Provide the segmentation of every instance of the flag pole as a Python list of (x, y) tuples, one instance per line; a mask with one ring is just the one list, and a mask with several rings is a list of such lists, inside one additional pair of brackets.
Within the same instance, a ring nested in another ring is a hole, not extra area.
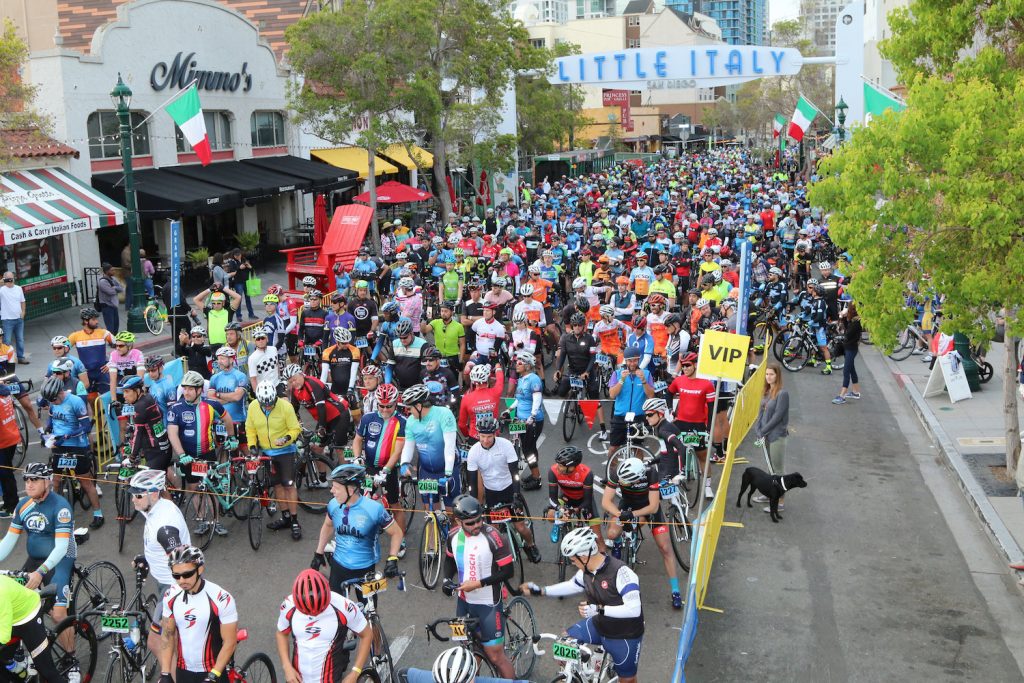
[(168, 105), (185, 93), (194, 85), (198, 82), (198, 78), (195, 78), (188, 83), (185, 87), (173, 95), (159, 106), (148, 116), (132, 129), (138, 129), (157, 113), (162, 110)]

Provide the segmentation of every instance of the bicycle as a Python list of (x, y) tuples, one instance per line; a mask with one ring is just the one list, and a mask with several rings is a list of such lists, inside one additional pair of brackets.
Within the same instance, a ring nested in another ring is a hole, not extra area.
[(563, 401), (562, 431), (565, 442), (570, 442), (574, 436), (577, 425), (585, 421), (579, 402), (586, 399), (586, 382), (581, 378), (575, 375), (569, 375), (570, 392), (567, 400)]
[(61, 453), (60, 447), (56, 447), (54, 475), (60, 479), (54, 484), (54, 490), (68, 501), (72, 508), (77, 504), (84, 511), (90, 511), (92, 504), (75, 472), (79, 458), (90, 458), (95, 464), (95, 456), (93, 452), (75, 454)]
[(415, 484), (421, 500), (425, 499), (427, 505), (424, 517), (424, 527), (421, 537), (419, 553), (419, 573), (426, 589), (433, 590), (437, 585), (440, 575), (445, 538), (447, 539), (451, 524), (442, 504), (441, 509), (435, 509), (435, 500), (440, 500), (441, 484), (437, 479), (419, 479)]
[[(589, 526), (589, 522), (581, 516), (579, 508), (570, 507), (566, 505), (560, 505), (555, 511), (555, 533), (553, 537), (556, 547), (560, 549), (562, 538), (577, 527)], [(569, 559), (559, 552), (557, 561), (559, 582), (565, 581), (569, 570), (572, 565)]]
[(114, 493), (114, 498), (118, 524), (118, 553), (122, 552), (126, 533), (126, 527), (137, 517), (137, 511), (132, 503), (132, 498), (129, 488), (129, 481), (141, 468), (135, 466), (118, 463), (110, 463), (103, 469), (107, 473), (117, 472)]
[[(664, 515), (673, 552), (681, 568), (688, 573), (690, 569), (689, 558), (689, 545), (691, 538), (689, 517), (691, 506), (687, 496), (682, 494), (679, 488), (685, 481), (685, 475), (681, 473), (670, 479), (661, 480), (659, 488)], [(698, 492), (700, 487), (694, 487)]]
[[(649, 467), (656, 465), (657, 457), (653, 451), (642, 444), (652, 434), (646, 424), (638, 422), (632, 422), (627, 426), (626, 435), (626, 443), (619, 447), (608, 460), (606, 464), (605, 480), (614, 480), (618, 466), (623, 460), (634, 457), (639, 458)], [(627, 415), (627, 422), (630, 422), (630, 415)], [(641, 445), (636, 445), (639, 441)]]
[[(351, 579), (341, 585), (348, 593), (347, 597), (361, 606), (368, 623), (372, 629), (373, 636), (368, 667), (374, 671), (380, 680), (389, 682), (394, 680), (395, 672), (394, 662), (391, 655), (389, 641), (383, 629), (377, 610), (377, 595), (386, 591), (388, 580), (380, 572), (370, 571), (364, 577)], [(399, 577), (397, 590), (405, 592), (403, 573)]]
[[(52, 627), (43, 622), (54, 663), (62, 678), (66, 680), (69, 671), (78, 668), (82, 683), (89, 683), (96, 669), (98, 645), (95, 631), (89, 622), (74, 615), (70, 615)], [(23, 680), (33, 683), (45, 683), (38, 675), (20, 639), (12, 638), (8, 643), (0, 647), (0, 664), (11, 662), (23, 662), (28, 670)], [(41, 600), (39, 615), (50, 613), (56, 599), (56, 586), (51, 585), (38, 589)], [(24, 585), (29, 577), (27, 572), (0, 570), (0, 574), (4, 574)], [(64, 644), (70, 638), (74, 643), (73, 649), (68, 650)]]
[[(232, 457), (232, 475), (239, 490), (245, 490), (244, 497), (248, 497), (248, 506), (244, 515), (247, 520), (248, 537), (251, 548), (256, 552), (260, 547), (264, 528), (263, 515), (264, 509), (270, 507), (270, 457), (260, 455), (257, 449), (253, 446), (248, 455)], [(236, 511), (236, 517), (241, 519)]]
[(320, 352), (321, 348), (319, 344), (310, 344), (300, 341), (299, 346), (302, 352), (302, 368), (303, 374), (313, 377), (320, 377), (321, 361)]
[[(186, 495), (183, 506), (183, 513), (194, 545), (205, 551), (210, 546), (214, 534), (214, 523), (217, 519), (217, 511), (233, 514), (239, 521), (246, 520), (249, 528), (250, 544), (257, 551), (262, 534), (262, 511), (266, 497), (262, 482), (268, 481), (268, 476), (258, 472), (270, 458), (258, 456), (235, 457), (220, 463), (211, 463), (204, 460), (194, 460), (191, 464), (191, 475), (202, 477), (195, 490)], [(250, 459), (258, 460), (259, 464), (253, 474), (249, 474), (245, 464)], [(259, 532), (254, 531), (254, 522), (259, 522)], [(245, 474), (237, 474), (240, 463)]]
[(162, 294), (163, 289), (162, 286), (153, 284), (154, 294), (147, 297), (147, 303), (143, 312), (145, 322), (147, 327), (151, 333), (156, 336), (160, 335), (163, 331), (168, 318), (168, 310), (163, 301)]
[[(523, 558), (523, 549), (526, 545), (515, 523), (521, 518), (531, 530), (533, 526), (528, 506), (522, 494), (516, 494), (515, 503), (495, 505), (484, 509), (489, 524), (499, 528), (507, 538), (514, 565), (516, 566), (519, 579), (517, 583), (513, 584), (509, 581), (504, 582), (510, 592), (516, 592), (518, 586), (525, 581), (525, 564)], [(517, 512), (513, 513), (513, 508), (518, 508)]]
[[(896, 344), (892, 351), (888, 354), (891, 359), (895, 361), (902, 361), (909, 357), (915, 350), (920, 349), (929, 350), (929, 343), (925, 338), (925, 333), (921, 327), (916, 323), (908, 325), (899, 333)], [(940, 312), (935, 312), (935, 322), (932, 334), (938, 334), (937, 328), (940, 317)]]
[(618, 538), (614, 540), (614, 545), (620, 547), (620, 554), (622, 561), (626, 563), (631, 569), (635, 569), (639, 565), (646, 565), (646, 560), (639, 560), (639, 550), (644, 540), (643, 525), (637, 521), (635, 517), (630, 521), (622, 524), (623, 529)]
[(598, 373), (599, 389), (604, 399), (609, 398), (609, 392), (608, 385), (612, 375), (613, 369), (612, 370), (613, 360), (609, 355), (600, 352), (595, 355), (595, 367)]
[(77, 615), (90, 622), (99, 642), (107, 638), (99, 628), (100, 624), (98, 619), (90, 618), (90, 614), (109, 606), (126, 604), (126, 587), (123, 575), (116, 565), (106, 560), (99, 560), (82, 569), (76, 562), (73, 566), (71, 580), (71, 599), (68, 613)]
[[(15, 398), (12, 403), (15, 419), (21, 438), (12, 455), (11, 464), (12, 468), (20, 468), (24, 461), (28, 448), (29, 433), (27, 418), (24, 409)], [(30, 392), (34, 389), (32, 380), (13, 382), (15, 375), (12, 374), (0, 379), (0, 381), (6, 384), (13, 397)]]
[[(298, 504), (305, 511), (318, 514), (325, 512), (326, 506), (330, 499), (330, 485), (326, 478), (334, 467), (333, 452), (333, 441), (331, 435), (325, 443), (311, 430), (303, 429), (296, 443), (297, 451), (296, 460), (295, 485), (297, 493), (305, 489), (307, 493), (299, 496)], [(314, 446), (323, 446), (323, 455), (318, 455), (312, 451)], [(319, 494), (312, 494), (316, 490)]]
[[(551, 683), (612, 683), (618, 680), (614, 673), (613, 663), (601, 645), (590, 645), (581, 643), (575, 638), (547, 633), (540, 633), (537, 640), (552, 640), (552, 656), (555, 661), (560, 663), (560, 671)], [(538, 655), (545, 655), (546, 651), (535, 648)]]
[[(504, 642), (503, 647), (511, 662), (517, 679), (528, 679), (535, 665), (536, 653), (534, 645), (538, 637), (535, 617), (532, 607), (523, 596), (515, 596), (505, 604), (502, 611), (505, 623)], [(439, 619), (426, 626), (428, 644), (432, 634), (440, 642), (454, 641), (469, 651), (476, 657), (481, 674), (497, 677), (497, 672), (487, 656), (477, 633), (478, 619), (472, 616), (459, 617)], [(441, 636), (436, 629), (442, 624), (448, 625), (451, 633), (450, 637)]]
[[(781, 363), (788, 371), (797, 372), (801, 370), (811, 361), (825, 360), (818, 346), (815, 334), (804, 321), (794, 320), (791, 335), (783, 347)], [(829, 351), (833, 370), (842, 370), (845, 364), (845, 356), (842, 352), (842, 341), (838, 334), (830, 326), (826, 328), (827, 343), (826, 347)]]

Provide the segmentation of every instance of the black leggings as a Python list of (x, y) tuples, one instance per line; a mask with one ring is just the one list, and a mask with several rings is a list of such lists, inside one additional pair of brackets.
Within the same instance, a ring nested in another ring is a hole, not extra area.
[[(46, 631), (42, 623), (42, 615), (38, 615), (28, 622), (13, 627), (11, 633), (22, 642), (25, 651), (31, 655), (33, 664), (39, 675), (39, 680), (45, 683), (66, 683), (67, 679), (59, 673), (52, 659), (51, 644), (48, 640)], [(15, 649), (9, 644), (0, 650), (0, 663), (5, 664), (12, 660)], [(21, 683), (21, 680), (10, 673), (5, 666), (0, 666), (0, 680), (16, 683)]]
[(17, 445), (0, 449), (0, 489), (2, 489), (3, 499), (3, 508), (9, 513), (13, 514), (17, 506), (18, 500), (18, 486), (12, 466), (12, 462), (15, 450)]
[(543, 430), (544, 424), (544, 420), (538, 420), (532, 424), (526, 423), (526, 429), (521, 435), (521, 439), (522, 451), (527, 460), (528, 464), (533, 468), (538, 466), (538, 450), (537, 441)]

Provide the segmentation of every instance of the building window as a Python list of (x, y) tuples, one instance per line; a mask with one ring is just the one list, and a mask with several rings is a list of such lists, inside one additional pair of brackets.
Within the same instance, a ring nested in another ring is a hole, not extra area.
[(640, 48), (640, 40), (638, 39), (629, 39), (628, 42), (628, 48)]
[(546, 47), (546, 39), (542, 38), (536, 39), (530, 39), (529, 41), (531, 45), (535, 48), (542, 49)]
[(628, 16), (628, 26), (633, 27), (640, 27), (640, 16)]
[(284, 124), (283, 117), (280, 112), (268, 111), (258, 111), (252, 113), (251, 122), (251, 139), (253, 147), (272, 147), (285, 145)]
[[(211, 150), (230, 150), (232, 145), (230, 117), (227, 112), (204, 111), (204, 120)], [(192, 152), (192, 147), (185, 139), (180, 129), (175, 125), (177, 152), (182, 153)]]
[[(87, 122), (87, 130), (89, 138), (90, 157), (94, 160), (120, 157), (119, 122), (115, 111), (98, 111), (89, 115)], [(146, 117), (146, 113), (133, 111), (130, 115), (132, 130), (132, 156), (145, 156), (150, 154), (148, 123), (142, 124)]]

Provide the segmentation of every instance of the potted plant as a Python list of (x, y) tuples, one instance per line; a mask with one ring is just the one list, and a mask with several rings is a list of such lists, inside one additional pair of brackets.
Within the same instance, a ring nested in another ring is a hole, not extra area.
[(236, 235), (236, 240), (246, 256), (253, 258), (260, 244), (261, 238), (258, 232), (242, 232)]

